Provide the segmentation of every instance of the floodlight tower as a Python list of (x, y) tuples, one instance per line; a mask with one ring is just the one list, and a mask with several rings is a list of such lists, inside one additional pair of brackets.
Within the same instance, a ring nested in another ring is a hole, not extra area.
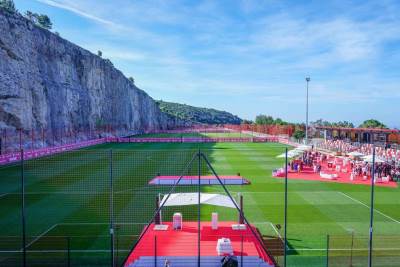
[(309, 83), (311, 79), (308, 75), (305, 79), (306, 81), (306, 123), (305, 140), (305, 144), (308, 145), (308, 123), (309, 117), (308, 119), (309, 109)]

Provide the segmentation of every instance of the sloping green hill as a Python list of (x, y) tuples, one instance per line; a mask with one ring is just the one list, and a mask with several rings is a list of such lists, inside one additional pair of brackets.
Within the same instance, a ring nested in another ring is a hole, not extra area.
[(228, 112), (207, 108), (196, 107), (178, 103), (166, 102), (161, 100), (156, 102), (159, 107), (163, 112), (183, 120), (189, 121), (195, 123), (218, 124), (240, 124), (242, 120), (238, 117)]

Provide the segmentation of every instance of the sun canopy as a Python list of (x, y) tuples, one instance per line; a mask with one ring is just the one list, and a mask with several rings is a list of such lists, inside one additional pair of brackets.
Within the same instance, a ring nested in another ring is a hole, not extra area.
[[(288, 151), (288, 158), (292, 158), (297, 156), (303, 153), (303, 151), (295, 149), (293, 150)], [(277, 156), (277, 158), (284, 158), (286, 157), (285, 153), (282, 154)]]
[[(199, 201), (198, 200), (198, 193), (172, 193), (167, 200), (168, 195), (164, 195), (160, 205), (167, 206), (178, 206), (193, 205), (197, 205)], [(200, 193), (200, 204), (206, 204), (231, 208), (236, 208), (234, 204), (228, 196), (217, 194)]]
[(356, 157), (360, 157), (364, 156), (364, 154), (357, 151), (354, 151), (349, 153), (346, 155)]
[(307, 145), (301, 145), (297, 147), (296, 150), (307, 151), (312, 149), (312, 147)]
[[(370, 163), (374, 162), (373, 161), (373, 155), (368, 155), (364, 157), (362, 157), (363, 161)], [(375, 163), (384, 163), (385, 161), (385, 160), (380, 158), (376, 156), (375, 159)]]

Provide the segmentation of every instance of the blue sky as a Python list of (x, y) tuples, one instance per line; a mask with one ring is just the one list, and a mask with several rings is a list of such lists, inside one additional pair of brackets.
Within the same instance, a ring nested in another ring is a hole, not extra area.
[(377, 118), (392, 127), (400, 127), (400, 1), (395, 0), (365, 1), (313, 1), (245, 0), (195, 1), (163, 0), (146, 1), (132, 0), (14, 0), (21, 13), (28, 9), (35, 12), (48, 14), (53, 21), (54, 29), (63, 37), (93, 52), (101, 50), (104, 58), (110, 58), (116, 67), (123, 71), (126, 76), (134, 76), (137, 86), (149, 93), (153, 98), (226, 110), (244, 118), (253, 119), (258, 113), (266, 114), (297, 122), (305, 121), (305, 76), (310, 75), (310, 119), (348, 120), (357, 124), (366, 119)]

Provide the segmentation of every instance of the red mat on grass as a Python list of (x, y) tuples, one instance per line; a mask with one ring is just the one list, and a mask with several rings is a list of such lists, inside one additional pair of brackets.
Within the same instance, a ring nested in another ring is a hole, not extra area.
[[(354, 180), (350, 180), (351, 173), (347, 172), (347, 173), (332, 171), (328, 171), (326, 164), (323, 164), (322, 168), (322, 172), (330, 174), (336, 173), (339, 176), (334, 180), (322, 178), (319, 173), (314, 173), (311, 167), (305, 167), (303, 171), (299, 173), (295, 172), (289, 172), (288, 177), (289, 179), (293, 179), (313, 181), (331, 182), (351, 184), (367, 185), (371, 185), (371, 179), (363, 180), (362, 177), (356, 176)], [(397, 182), (390, 181), (386, 183), (380, 182), (376, 182), (375, 185), (377, 186), (397, 188)], [(285, 178), (283, 177), (275, 177), (278, 178)]]
[[(223, 184), (231, 185), (240, 184), (251, 184), (248, 180), (241, 176), (233, 175), (221, 175), (223, 176), (218, 176)], [(163, 175), (161, 176), (157, 176), (153, 178), (153, 179), (149, 181), (149, 184), (157, 185), (160, 184), (175, 184), (181, 176), (171, 176)], [(185, 185), (188, 184), (197, 184), (198, 182), (198, 176), (183, 176), (181, 179), (179, 184)], [(214, 176), (210, 175), (206, 176), (200, 176), (201, 184), (219, 184), (219, 183), (218, 179)]]
[[(197, 256), (198, 222), (183, 222), (183, 230), (173, 230), (171, 221), (163, 223), (168, 226), (168, 230), (162, 231), (154, 230), (154, 224), (151, 225), (148, 230), (129, 256), (125, 264), (126, 267), (142, 256), (154, 256), (154, 250), (155, 236), (157, 236), (157, 256)], [(233, 230), (231, 225), (237, 222), (219, 222), (217, 230), (211, 230), (211, 222), (201, 222), (201, 247), (200, 252), (201, 256), (218, 256), (216, 249), (218, 239), (223, 237), (231, 240), (232, 245), (235, 255), (241, 255), (241, 238), (243, 235), (243, 256), (257, 256), (261, 258), (266, 262), (273, 265), (272, 261), (264, 251), (257, 239), (252, 233), (249, 227), (244, 230)]]

